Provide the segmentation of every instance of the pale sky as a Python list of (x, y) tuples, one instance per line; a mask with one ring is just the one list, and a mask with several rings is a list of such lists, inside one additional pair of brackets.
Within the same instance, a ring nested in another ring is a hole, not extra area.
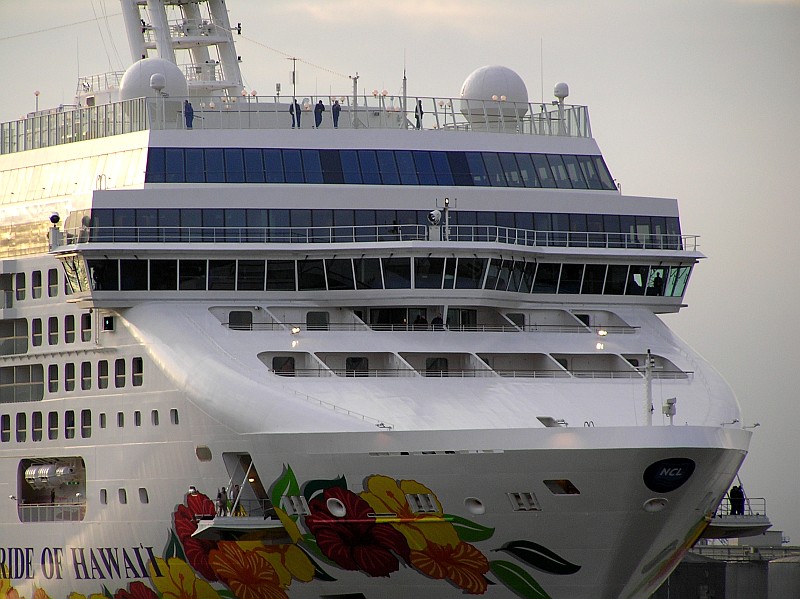
[[(745, 424), (759, 423), (741, 474), (747, 495), (767, 498), (768, 513), (775, 526), (800, 546), (800, 484), (795, 468), (800, 455), (800, 317), (792, 307), (800, 301), (800, 241), (794, 227), (800, 226), (800, 193), (792, 188), (800, 170), (800, 0), (499, 0), (368, 0), (228, 0), (231, 23), (242, 22), (243, 36), (236, 39), (247, 89), (270, 95), (280, 81), (285, 95), (291, 87), (289, 56), (298, 56), (298, 95), (350, 93), (350, 81), (341, 75), (360, 73), (362, 90), (383, 89), (398, 94), (405, 64), (411, 95), (457, 97), (463, 80), (480, 65), (501, 64), (516, 70), (526, 82), (531, 101), (550, 100), (554, 83), (565, 80), (571, 88), (570, 103), (589, 105), (593, 133), (625, 194), (676, 197), (680, 205), (683, 233), (700, 235), (700, 249), (709, 257), (696, 268), (685, 298), (688, 308), (664, 320), (724, 375), (739, 398)], [(78, 76), (125, 69), (130, 59), (118, 3), (112, 0), (0, 0), (0, 71), (5, 90), (0, 107), (0, 121), (12, 120), (34, 109), (34, 90), (40, 90), (40, 107), (71, 103)], [(62, 26), (105, 16), (102, 20)]]

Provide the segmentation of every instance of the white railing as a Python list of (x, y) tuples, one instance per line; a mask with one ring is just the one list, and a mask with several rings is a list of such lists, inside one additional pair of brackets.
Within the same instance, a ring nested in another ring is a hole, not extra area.
[[(40, 111), (25, 118), (0, 124), (0, 154), (5, 154), (148, 129), (188, 129), (183, 109), (184, 100), (191, 101), (194, 113), (192, 129), (292, 129), (291, 98), (276, 96), (244, 96), (140, 98), (84, 107), (66, 106)], [(415, 108), (418, 101), (422, 103), (424, 113), (418, 129), (466, 132), (488, 132), (552, 136), (591, 137), (587, 106), (568, 105), (561, 111), (549, 104), (517, 103), (495, 100), (464, 100), (452, 98), (417, 97), (403, 98), (379, 95), (297, 96), (302, 129), (314, 128), (314, 107), (320, 99), (326, 107), (322, 128), (333, 128), (331, 106), (338, 99), (342, 110), (337, 126), (342, 129), (359, 129), (364, 128), (416, 130)], [(79, 83), (79, 92), (118, 88), (120, 72), (83, 78)]]
[(647, 234), (552, 231), (544, 231), (483, 225), (451, 225), (446, 235), (431, 240), (428, 226), (416, 224), (379, 225), (291, 227), (255, 227), (129, 226), (78, 227), (63, 230), (65, 245), (90, 242), (105, 243), (351, 243), (425, 241), (481, 243), (496, 243), (525, 246), (610, 249), (637, 249), (665, 251), (696, 251), (698, 235)]
[(18, 504), (19, 519), (23, 522), (42, 522), (65, 521), (81, 521), (84, 519), (86, 507), (85, 503), (49, 503), (45, 504)]

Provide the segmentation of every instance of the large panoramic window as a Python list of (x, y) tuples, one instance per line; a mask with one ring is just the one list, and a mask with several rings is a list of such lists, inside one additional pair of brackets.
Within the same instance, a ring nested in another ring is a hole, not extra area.
[(602, 157), (597, 155), (576, 155), (408, 150), (270, 149), (248, 148), (149, 148), (145, 180), (149, 183), (278, 183), (459, 186), (532, 187), (555, 187), (567, 189), (617, 190)]

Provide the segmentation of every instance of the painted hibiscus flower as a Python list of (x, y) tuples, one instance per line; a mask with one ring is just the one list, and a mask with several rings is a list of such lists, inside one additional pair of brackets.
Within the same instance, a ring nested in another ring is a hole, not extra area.
[[(368, 515), (373, 512), (369, 504), (351, 491), (336, 486), (326, 490), (310, 502), (311, 515), (305, 517), (305, 525), (315, 537), (318, 547), (330, 559), (344, 569), (363, 571), (371, 576), (386, 576), (399, 569), (398, 556), (408, 563), (410, 551), (405, 537), (390, 525), (377, 523)], [(344, 506), (345, 515), (341, 517), (333, 516), (327, 506), (329, 498), (337, 500)]]
[(197, 530), (197, 517), (212, 517), (217, 513), (214, 504), (206, 495), (199, 493), (191, 493), (187, 495), (186, 505), (179, 505), (174, 514), (175, 531), (183, 547), (187, 560), (192, 567), (210, 581), (216, 581), (217, 577), (208, 562), (208, 555), (216, 546), (216, 542), (193, 538), (191, 535)]
[(231, 590), (238, 599), (289, 599), (280, 584), (280, 577), (268, 560), (258, 552), (246, 549), (236, 542), (221, 541), (216, 549), (212, 551), (209, 557), (209, 562), (217, 575)]
[(484, 575), (489, 571), (489, 564), (487, 559), (482, 553), (469, 543), (462, 542), (456, 546), (429, 543), (424, 551), (411, 551), (410, 559), (411, 565), (429, 577), (436, 579), (448, 579), (456, 586), (471, 594), (482, 594), (486, 592), (488, 583)]
[(137, 581), (130, 583), (128, 590), (120, 589), (114, 594), (114, 599), (158, 599), (158, 595), (149, 587), (140, 581)]
[[(395, 513), (401, 522), (395, 522), (391, 525), (405, 536), (411, 550), (424, 551), (427, 543), (455, 546), (461, 542), (452, 524), (444, 520), (442, 506), (435, 494), (426, 486), (414, 480), (398, 480), (382, 475), (373, 475), (366, 481), (365, 492), (360, 494), (361, 498), (368, 502), (375, 513)], [(435, 508), (434, 512), (415, 512), (408, 503), (407, 495), (421, 494), (432, 498)]]

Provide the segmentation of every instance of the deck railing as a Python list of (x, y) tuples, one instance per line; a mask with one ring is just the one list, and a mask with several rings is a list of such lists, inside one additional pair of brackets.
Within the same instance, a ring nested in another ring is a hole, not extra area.
[(416, 224), (374, 225), (311, 227), (204, 227), (124, 226), (78, 227), (64, 230), (64, 245), (84, 243), (275, 243), (288, 244), (402, 242), (415, 241), (440, 241), (456, 243), (495, 243), (522, 246), (608, 249), (632, 249), (686, 251), (696, 251), (698, 235), (648, 234), (554, 231), (545, 231), (482, 225), (453, 225), (432, 236), (429, 226)]
[(582, 325), (560, 324), (533, 324), (521, 326), (510, 324), (443, 325), (405, 323), (385, 324), (372, 324), (352, 322), (338, 323), (329, 323), (325, 325), (309, 325), (305, 323), (280, 322), (248, 323), (226, 323), (222, 324), (231, 330), (250, 331), (286, 331), (296, 328), (301, 331), (361, 331), (365, 330), (399, 332), (440, 332), (444, 331), (453, 332), (517, 332), (521, 331), (551, 333), (596, 333), (603, 330), (606, 334), (631, 334), (637, 332), (639, 327), (623, 325), (601, 326), (595, 326), (588, 328)]
[[(416, 376), (438, 378), (469, 378), (501, 376), (507, 378), (552, 378), (627, 379), (640, 379), (644, 376), (637, 371), (595, 370), (575, 371), (551, 369), (504, 369), (452, 368), (445, 370), (413, 369), (403, 368), (383, 368), (360, 370), (316, 367), (314, 368), (290, 368), (282, 371), (270, 370), (274, 375), (283, 377), (296, 378), (347, 377), (371, 377), (375, 378), (412, 377)], [(670, 371), (653, 373), (653, 379), (687, 379), (693, 376), (693, 372)]]
[[(239, 97), (222, 96), (202, 97), (137, 98), (93, 106), (62, 106), (29, 114), (24, 118), (0, 124), (0, 155), (145, 130), (186, 130), (188, 125), (184, 113), (184, 99), (192, 102), (194, 118), (191, 129), (291, 129), (293, 120), (289, 110), (291, 98), (276, 96), (248, 96)], [(547, 103), (517, 103), (504, 100), (465, 100), (454, 98), (385, 96), (381, 94), (354, 96), (298, 96), (301, 129), (314, 129), (314, 107), (320, 99), (326, 107), (322, 128), (332, 128), (331, 106), (337, 99), (341, 105), (340, 129), (416, 129), (462, 132), (490, 132), (512, 134), (581, 137), (592, 137), (586, 106), (566, 105), (562, 109)], [(417, 128), (415, 109), (419, 100), (424, 114)], [(103, 80), (85, 77), (84, 84), (103, 86)]]

